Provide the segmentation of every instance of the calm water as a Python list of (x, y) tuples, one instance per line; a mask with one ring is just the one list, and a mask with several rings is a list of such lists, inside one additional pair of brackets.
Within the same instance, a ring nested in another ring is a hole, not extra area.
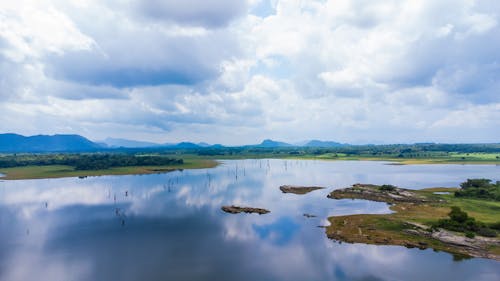
[[(467, 178), (482, 177), (500, 180), (500, 167), (476, 165), (427, 165), (401, 166), (387, 165), (382, 162), (345, 162), (258, 160), (226, 161), (215, 169), (182, 171), (165, 174), (134, 176), (117, 176), (15, 181), (0, 181), (0, 280), (500, 280), (500, 263), (492, 260), (476, 259), (454, 261), (451, 254), (400, 247), (337, 243), (327, 239), (322, 228), (328, 216), (359, 213), (386, 213), (390, 211), (385, 204), (359, 200), (333, 200), (325, 198), (329, 191), (359, 182), (380, 184), (387, 183), (409, 188), (444, 186), (449, 187), (456, 186)], [(265, 215), (234, 215), (223, 213), (219, 208), (226, 203), (268, 208), (272, 213)], [(278, 187), (283, 184), (324, 186), (329, 188), (304, 195), (282, 194)], [(305, 218), (303, 213), (314, 214), (317, 218)]]

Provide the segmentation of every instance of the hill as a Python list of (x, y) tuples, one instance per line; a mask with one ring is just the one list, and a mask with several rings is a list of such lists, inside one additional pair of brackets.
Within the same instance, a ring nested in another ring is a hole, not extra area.
[(10, 134), (0, 134), (0, 152), (7, 153), (34, 152), (65, 152), (69, 151), (73, 152), (78, 151), (91, 151), (102, 148), (102, 146), (87, 139), (79, 135), (39, 135), (26, 137), (21, 135), (8, 133)]
[(270, 139), (266, 139), (261, 143), (257, 145), (255, 145), (253, 146), (260, 147), (264, 147), (268, 148), (275, 147), (291, 147), (292, 145), (288, 143), (276, 141)]
[(330, 141), (310, 140), (312, 141), (309, 141), (302, 146), (307, 147), (337, 147), (344, 146), (346, 145), (338, 142)]
[(104, 141), (105, 144), (112, 148), (114, 147), (135, 148), (156, 147), (161, 146), (161, 145), (157, 143), (140, 141), (126, 139), (114, 138), (106, 138)]

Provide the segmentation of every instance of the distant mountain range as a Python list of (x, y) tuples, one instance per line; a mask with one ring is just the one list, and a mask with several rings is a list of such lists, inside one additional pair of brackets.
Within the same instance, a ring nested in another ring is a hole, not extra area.
[[(186, 142), (161, 144), (157, 143), (115, 138), (108, 138), (101, 142), (93, 142), (79, 135), (37, 135), (28, 137), (16, 134), (9, 133), (7, 134), (0, 134), (0, 153), (38, 152), (73, 152), (88, 151), (105, 150), (123, 148), (168, 148), (175, 149), (222, 148), (225, 146), (218, 144), (212, 145), (202, 142), (198, 143)], [(253, 145), (246, 145), (246, 147), (274, 148), (283, 147), (336, 147), (346, 145), (337, 142), (313, 140), (305, 142), (302, 144), (291, 144), (283, 142), (266, 139), (259, 144)]]
[(311, 140), (302, 146), (311, 147), (336, 147), (345, 146), (349, 144), (343, 144), (338, 142), (330, 141)]
[(265, 147), (269, 148), (276, 147), (326, 147), (324, 148), (331, 147), (336, 147), (345, 146), (349, 144), (343, 144), (338, 142), (330, 141), (325, 141), (315, 140), (305, 141), (300, 143), (294, 144), (266, 139), (261, 143), (256, 145), (252, 145), (252, 146), (257, 147)]
[(121, 147), (128, 148), (135, 148), (154, 147), (161, 146), (161, 144), (159, 144), (151, 142), (138, 141), (125, 139), (115, 138), (106, 138), (101, 144), (105, 146), (108, 146), (112, 148), (117, 148)]
[(55, 135), (51, 136), (45, 135), (39, 135), (27, 137), (21, 135), (8, 133), (10, 134), (0, 134), (0, 152), (8, 152), (12, 153), (25, 152), (51, 152), (74, 151), (89, 151), (98, 149), (103, 147), (79, 135)]
[(102, 147), (117, 148), (156, 148), (154, 147), (161, 148), (195, 148), (208, 147), (213, 146), (204, 142), (196, 143), (189, 142), (171, 143), (162, 143), (164, 144), (149, 142), (139, 141), (124, 139), (108, 138), (101, 143)]

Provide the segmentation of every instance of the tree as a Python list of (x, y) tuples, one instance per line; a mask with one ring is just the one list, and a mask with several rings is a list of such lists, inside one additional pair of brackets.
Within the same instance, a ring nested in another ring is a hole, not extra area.
[(468, 218), (468, 214), (460, 209), (459, 207), (455, 206), (454, 205), (451, 209), (450, 213), (448, 214), (451, 220), (461, 223), (465, 222)]
[(460, 185), (463, 189), (474, 188), (489, 187), (491, 182), (491, 180), (489, 179), (467, 179), (467, 181), (460, 184)]
[(393, 185), (383, 184), (385, 185), (381, 185), (379, 188), (380, 190), (385, 191), (390, 191), (388, 192), (396, 190), (397, 187)]

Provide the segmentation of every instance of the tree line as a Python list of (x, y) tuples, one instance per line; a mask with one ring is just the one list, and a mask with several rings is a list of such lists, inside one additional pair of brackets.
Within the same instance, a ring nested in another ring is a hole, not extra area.
[(75, 167), (75, 170), (93, 170), (108, 169), (114, 167), (145, 166), (158, 166), (183, 164), (183, 160), (162, 156), (140, 155), (114, 154), (105, 153), (107, 154), (95, 153), (97, 154), (36, 154), (14, 155), (8, 155), (0, 157), (0, 168), (6, 168), (28, 166), (64, 165)]

